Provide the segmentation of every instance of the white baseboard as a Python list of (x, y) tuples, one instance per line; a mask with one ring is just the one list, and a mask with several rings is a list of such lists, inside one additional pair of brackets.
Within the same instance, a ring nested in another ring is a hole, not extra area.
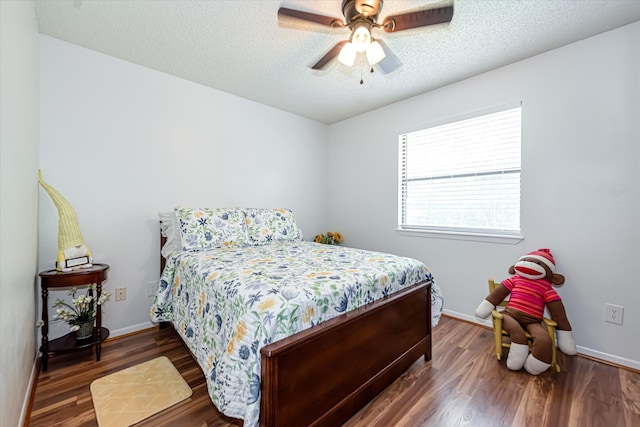
[(478, 317), (445, 309), (443, 309), (443, 314), (448, 315), (448, 316), (480, 325), (486, 326), (490, 328), (492, 327), (492, 323), (490, 318), (484, 319), (479, 319)]
[(577, 346), (578, 355), (580, 354), (591, 357), (597, 359), (610, 362), (614, 364), (628, 367), (632, 369), (640, 371), (640, 361), (637, 361), (601, 352), (588, 348), (580, 346)]
[(158, 325), (151, 322), (146, 322), (130, 326), (123, 328), (114, 330), (110, 330), (109, 338), (116, 337), (137, 332), (142, 330), (151, 328)]
[(23, 405), (21, 411), (20, 420), (19, 426), (25, 426), (29, 424), (28, 421), (29, 421), (27, 417), (30, 417), (30, 413), (28, 413), (31, 395), (33, 388), (36, 384), (36, 376), (40, 373), (35, 369), (38, 367), (37, 360), (39, 356), (39, 349), (36, 353), (27, 387), (23, 401)]
[[(628, 367), (635, 370), (640, 370), (640, 361), (633, 360), (618, 356), (602, 352), (578, 345), (577, 348), (578, 354), (590, 357), (622, 366)], [(451, 317), (466, 321), (480, 325), (489, 327), (493, 326), (491, 320), (479, 319), (474, 316), (445, 309), (442, 313)]]

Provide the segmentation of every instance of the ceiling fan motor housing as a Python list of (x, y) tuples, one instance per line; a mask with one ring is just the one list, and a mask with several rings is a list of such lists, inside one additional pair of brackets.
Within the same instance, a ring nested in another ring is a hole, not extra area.
[(383, 3), (383, 0), (343, 0), (342, 6), (342, 10), (348, 25), (351, 26), (354, 20), (357, 21), (363, 18), (375, 24)]

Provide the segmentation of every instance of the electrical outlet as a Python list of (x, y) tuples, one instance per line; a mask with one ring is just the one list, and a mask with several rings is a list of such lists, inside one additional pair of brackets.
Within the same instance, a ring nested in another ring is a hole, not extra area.
[(115, 291), (115, 301), (121, 301), (126, 300), (126, 288), (124, 287), (120, 287), (122, 288), (116, 288)]
[(607, 303), (605, 305), (605, 322), (621, 325), (623, 324), (623, 316), (624, 308), (625, 307)]
[(158, 287), (158, 282), (156, 281), (151, 281), (147, 283), (147, 296), (150, 297), (154, 297), (157, 291)]

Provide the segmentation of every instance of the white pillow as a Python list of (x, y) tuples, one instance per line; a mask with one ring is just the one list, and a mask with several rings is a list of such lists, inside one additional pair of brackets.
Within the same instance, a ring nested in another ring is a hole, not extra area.
[(180, 229), (174, 211), (159, 212), (161, 232), (162, 236), (166, 237), (167, 240), (161, 249), (161, 253), (164, 258), (167, 259), (173, 254), (181, 250)]

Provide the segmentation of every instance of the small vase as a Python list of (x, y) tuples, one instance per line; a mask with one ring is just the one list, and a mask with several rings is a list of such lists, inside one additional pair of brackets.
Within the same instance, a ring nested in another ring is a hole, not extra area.
[(94, 324), (95, 318), (87, 321), (82, 322), (78, 322), (79, 329), (75, 331), (76, 337), (77, 340), (81, 340), (89, 338), (93, 335)]

